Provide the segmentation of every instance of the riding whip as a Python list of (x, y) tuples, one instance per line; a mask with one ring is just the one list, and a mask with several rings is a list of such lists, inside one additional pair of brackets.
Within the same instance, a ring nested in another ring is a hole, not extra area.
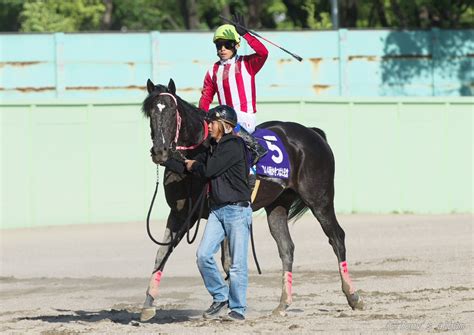
[(267, 39), (255, 32), (237, 23), (232, 20), (228, 19), (221, 15), (220, 14), (220, 18), (225, 21), (248, 31), (249, 32), (253, 35), (262, 39), (280, 49), (285, 52), (289, 54), (296, 59), (301, 62), (303, 58), (289, 51), (282, 47)]

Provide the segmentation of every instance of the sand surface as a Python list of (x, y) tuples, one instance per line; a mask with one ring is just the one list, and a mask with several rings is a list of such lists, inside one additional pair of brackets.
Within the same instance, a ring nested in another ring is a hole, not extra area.
[[(120, 334), (129, 333), (152, 334), (258, 334), (371, 333), (455, 333), (472, 334), (474, 321), (473, 268), (473, 217), (468, 215), (426, 216), (405, 215), (377, 216), (361, 215), (339, 216), (339, 220), (346, 233), (346, 245), (350, 274), (366, 305), (364, 311), (351, 311), (342, 292), (336, 258), (316, 220), (308, 214), (290, 228), (296, 249), (293, 276), (293, 302), (286, 316), (274, 316), (270, 313), (278, 304), (281, 291), (281, 263), (263, 213), (253, 216), (257, 252), (264, 275), (257, 275), (253, 261), (249, 261), (250, 269), (247, 321), (240, 324), (202, 320), (201, 313), (212, 301), (204, 287), (195, 263), (196, 244), (188, 245), (184, 240), (173, 253), (165, 268), (160, 295), (156, 302), (157, 316), (148, 323), (139, 323), (139, 315), (157, 248), (147, 237), (144, 223), (69, 226), (1, 231), (0, 333), (69, 334), (92, 333)], [(162, 237), (164, 222), (154, 222), (155, 236)]]

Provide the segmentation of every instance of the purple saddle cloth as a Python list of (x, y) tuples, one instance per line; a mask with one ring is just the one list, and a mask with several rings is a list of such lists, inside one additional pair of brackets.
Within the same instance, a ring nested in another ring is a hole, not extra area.
[(274, 132), (267, 129), (258, 128), (251, 134), (257, 139), (260, 144), (268, 150), (268, 153), (259, 160), (256, 165), (256, 174), (275, 178), (286, 179), (290, 178), (290, 167), (288, 154), (281, 140)]

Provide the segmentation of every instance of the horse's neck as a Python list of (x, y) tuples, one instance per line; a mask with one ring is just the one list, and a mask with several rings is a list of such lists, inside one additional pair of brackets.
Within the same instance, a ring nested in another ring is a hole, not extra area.
[(206, 123), (198, 110), (192, 110), (188, 108), (184, 111), (184, 106), (180, 112), (181, 116), (181, 127), (179, 136), (178, 141), (178, 145), (190, 146), (195, 145), (203, 141), (204, 137), (205, 137), (207, 124)]

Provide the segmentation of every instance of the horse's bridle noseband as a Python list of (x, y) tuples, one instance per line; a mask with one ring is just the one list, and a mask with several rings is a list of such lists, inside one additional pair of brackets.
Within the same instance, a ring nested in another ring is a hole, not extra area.
[(203, 121), (204, 133), (202, 140), (198, 143), (194, 145), (188, 146), (177, 146), (177, 144), (181, 127), (182, 119), (179, 112), (177, 99), (176, 98), (173, 94), (166, 92), (164, 92), (159, 94), (159, 96), (164, 95), (166, 95), (172, 97), (173, 101), (175, 102), (176, 110), (176, 124), (177, 124), (175, 137), (173, 142), (171, 144), (172, 147), (174, 143), (174, 150), (191, 150), (196, 148), (199, 146), (207, 139), (208, 135), (208, 127), (206, 121)]

